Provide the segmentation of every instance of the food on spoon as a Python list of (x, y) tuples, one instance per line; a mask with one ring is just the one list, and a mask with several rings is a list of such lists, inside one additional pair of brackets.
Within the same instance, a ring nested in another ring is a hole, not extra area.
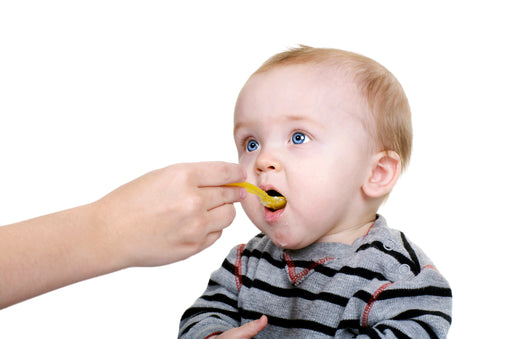
[(233, 186), (244, 187), (248, 192), (259, 196), (262, 204), (266, 207), (273, 210), (278, 210), (284, 208), (286, 204), (286, 198), (278, 193), (277, 191), (272, 190), (272, 192), (280, 195), (272, 196), (266, 192), (256, 186), (246, 182), (241, 183), (235, 183), (225, 185), (227, 186)]

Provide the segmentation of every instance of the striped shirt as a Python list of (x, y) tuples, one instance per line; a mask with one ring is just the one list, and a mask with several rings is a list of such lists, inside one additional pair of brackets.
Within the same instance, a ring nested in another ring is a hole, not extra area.
[(387, 227), (385, 219), (379, 216), (367, 235), (358, 239), (351, 245), (336, 243), (316, 243), (299, 250), (283, 250), (273, 244), (267, 236), (260, 234), (245, 245), (236, 246), (224, 261), (221, 267), (211, 275), (206, 291), (183, 315), (180, 325), (179, 338), (205, 338), (245, 324), (266, 314), (269, 324), (255, 338), (434, 338), (446, 338), (451, 321), (452, 293), (447, 282), (424, 253), (407, 239), (403, 233)]

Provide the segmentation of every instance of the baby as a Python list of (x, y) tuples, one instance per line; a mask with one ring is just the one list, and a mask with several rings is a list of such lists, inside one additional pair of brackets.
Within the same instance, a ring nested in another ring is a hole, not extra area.
[(409, 104), (401, 85), (387, 69), (369, 58), (351, 52), (303, 46), (272, 56), (249, 79), (241, 91), (235, 109), (235, 138), (240, 164), (247, 169), (247, 180), (273, 195), (285, 195), (287, 203), (283, 210), (266, 209), (255, 195), (247, 196), (242, 205), (249, 218), (262, 232), (247, 243), (234, 248), (217, 271), (213, 273), (205, 292), (182, 317), (179, 336), (185, 338), (211, 338), (262, 317), (267, 324), (255, 337), (260, 338), (446, 338), (451, 321), (451, 291), (447, 282), (424, 253), (400, 232), (389, 228), (377, 211), (392, 189), (410, 157), (412, 134)]

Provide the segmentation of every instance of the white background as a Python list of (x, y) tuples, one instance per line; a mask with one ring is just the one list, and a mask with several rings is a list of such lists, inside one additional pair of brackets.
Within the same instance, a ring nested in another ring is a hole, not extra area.
[[(412, 164), (381, 211), (392, 227), (402, 230), (426, 251), (452, 285), (454, 297), (453, 324), (448, 338), (498, 338), (510, 315), (509, 246), (511, 173), (510, 147), (511, 37), (510, 13), (504, 2), (438, 1), (419, 2), (402, 1), (101, 1), (0, 1), (0, 224), (6, 224), (94, 201), (120, 185), (148, 171), (177, 162), (210, 160), (237, 161), (232, 138), (232, 111), (239, 90), (249, 75), (269, 56), (297, 44), (346, 49), (372, 57), (392, 71), (403, 84), (412, 106), (415, 137)], [(218, 267), (231, 247), (246, 241), (257, 232), (239, 208), (237, 219), (213, 247), (183, 262), (159, 268), (134, 268), (76, 284), (0, 311), (0, 338), (100, 338), (118, 337), (175, 338), (181, 314), (205, 288), (210, 272)]]

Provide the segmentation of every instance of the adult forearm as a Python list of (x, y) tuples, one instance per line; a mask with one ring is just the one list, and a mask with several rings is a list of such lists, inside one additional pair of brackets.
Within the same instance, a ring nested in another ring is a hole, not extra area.
[(206, 163), (182, 164), (170, 166), (150, 172), (118, 188), (94, 203), (37, 218), (0, 228), (0, 308), (75, 282), (128, 267), (164, 265), (185, 259), (209, 246), (220, 237), (223, 229), (231, 224), (235, 216), (234, 202), (241, 201), (247, 192), (237, 187), (223, 187), (228, 183), (244, 181), (245, 173), (239, 165), (219, 162)]
[(21, 301), (76, 282), (117, 270), (122, 267), (115, 255), (112, 255), (113, 246), (99, 218), (94, 204), (90, 204), (21, 222), (16, 224), (0, 227), (0, 308), (4, 308)]

